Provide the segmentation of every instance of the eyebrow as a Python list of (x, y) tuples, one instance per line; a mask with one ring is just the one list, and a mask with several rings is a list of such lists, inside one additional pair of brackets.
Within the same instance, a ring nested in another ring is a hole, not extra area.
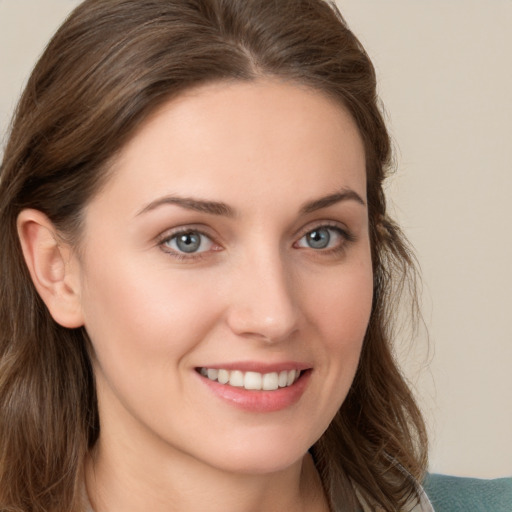
[(224, 203), (220, 202), (204, 200), (189, 197), (169, 196), (165, 196), (150, 203), (137, 213), (137, 216), (157, 208), (163, 205), (176, 205), (186, 209), (219, 216), (234, 217), (236, 212), (231, 207)]
[(363, 206), (367, 205), (360, 195), (351, 189), (343, 189), (336, 193), (319, 198), (305, 203), (300, 210), (300, 214), (308, 214), (313, 212), (333, 205), (343, 201), (355, 201)]
[[(225, 203), (221, 202), (205, 200), (189, 197), (183, 197), (171, 195), (163, 197), (151, 202), (138, 212), (136, 216), (138, 216), (155, 209), (163, 205), (176, 205), (186, 209), (218, 216), (235, 217), (236, 213), (234, 209)], [(365, 202), (358, 193), (350, 189), (344, 189), (339, 192), (306, 202), (300, 209), (300, 214), (304, 215), (333, 205), (343, 201), (355, 201), (363, 206), (367, 206)]]

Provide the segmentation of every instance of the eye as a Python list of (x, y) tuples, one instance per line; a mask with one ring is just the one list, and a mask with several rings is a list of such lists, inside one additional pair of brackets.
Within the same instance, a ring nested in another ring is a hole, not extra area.
[(309, 248), (317, 250), (331, 249), (339, 247), (346, 241), (350, 239), (349, 235), (339, 227), (320, 226), (308, 232), (297, 241), (296, 246), (302, 248)]
[(169, 237), (163, 240), (162, 244), (165, 249), (169, 249), (173, 252), (184, 254), (188, 254), (201, 253), (212, 249), (214, 243), (208, 236), (196, 230), (187, 230), (176, 233)]

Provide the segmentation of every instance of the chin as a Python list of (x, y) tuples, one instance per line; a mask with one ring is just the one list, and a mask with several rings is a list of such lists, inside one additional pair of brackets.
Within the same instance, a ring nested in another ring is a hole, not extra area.
[(304, 451), (291, 453), (275, 453), (255, 454), (240, 453), (237, 458), (223, 461), (219, 469), (223, 470), (230, 473), (235, 473), (245, 475), (261, 475), (278, 473), (288, 469), (301, 461), (307, 452), (307, 450)]
[(307, 439), (302, 436), (293, 436), (288, 432), (278, 436), (261, 434), (255, 439), (235, 439), (221, 450), (210, 453), (210, 464), (228, 472), (243, 474), (269, 474), (283, 471), (300, 462), (316, 439)]

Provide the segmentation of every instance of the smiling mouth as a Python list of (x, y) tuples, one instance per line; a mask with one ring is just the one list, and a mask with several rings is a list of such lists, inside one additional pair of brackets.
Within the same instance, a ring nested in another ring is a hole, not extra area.
[(242, 388), (247, 390), (262, 391), (272, 391), (292, 386), (298, 380), (303, 371), (297, 369), (285, 370), (278, 372), (261, 373), (252, 371), (245, 372), (238, 370), (216, 369), (203, 367), (196, 369), (200, 374), (210, 380), (228, 386)]

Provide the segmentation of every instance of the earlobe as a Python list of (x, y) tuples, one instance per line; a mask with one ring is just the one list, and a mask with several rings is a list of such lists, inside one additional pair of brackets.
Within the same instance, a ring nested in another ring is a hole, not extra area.
[(71, 248), (60, 240), (56, 229), (52, 222), (40, 210), (26, 209), (19, 214), (17, 221), (18, 234), (26, 263), (35, 287), (48, 309), (54, 320), (61, 325), (68, 328), (76, 328), (83, 325), (83, 316), (81, 310), (79, 268), (73, 256)]

